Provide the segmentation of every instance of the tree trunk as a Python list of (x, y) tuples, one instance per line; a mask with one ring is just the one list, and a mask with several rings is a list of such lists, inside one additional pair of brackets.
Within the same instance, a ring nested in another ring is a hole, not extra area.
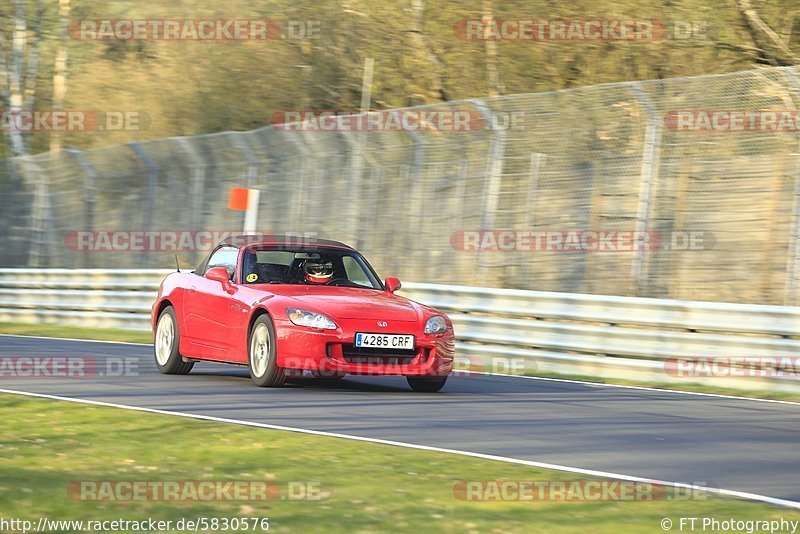
[[(499, 80), (497, 44), (493, 39), (484, 38), (488, 87), (488, 96), (493, 97), (498, 96), (504, 92)], [(483, 7), (482, 28), (486, 28), (494, 23), (492, 0), (483, 0)], [(484, 32), (486, 37), (489, 32)]]
[[(59, 12), (61, 28), (61, 32), (54, 65), (53, 82), (53, 109), (62, 109), (64, 105), (64, 101), (67, 89), (66, 77), (68, 54), (66, 43), (70, 9), (70, 0), (59, 0)], [(50, 152), (61, 150), (62, 146), (62, 136), (61, 132), (52, 131), (50, 137)]]
[[(14, 28), (12, 38), (12, 56), (7, 68), (8, 89), (9, 97), (9, 111), (12, 117), (16, 118), (23, 109), (24, 101), (24, 92), (23, 79), (25, 52), (27, 41), (27, 27), (24, 0), (16, 0), (15, 7)], [(17, 156), (27, 154), (27, 148), (22, 133), (17, 128), (11, 127), (10, 132), (12, 155)]]
[(424, 26), (424, 13), (425, 5), (424, 0), (411, 0), (413, 27), (408, 30), (415, 55), (421, 63), (428, 63), (431, 69), (424, 69), (430, 73), (422, 83), (429, 86), (425, 92), (433, 94), (437, 100), (446, 101), (449, 99), (444, 86), (441, 61), (428, 43), (423, 30)]

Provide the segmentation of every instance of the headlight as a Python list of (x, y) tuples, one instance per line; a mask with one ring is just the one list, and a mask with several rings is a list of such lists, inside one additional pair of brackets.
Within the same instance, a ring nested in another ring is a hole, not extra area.
[(429, 319), (426, 323), (424, 331), (425, 334), (441, 334), (445, 332), (447, 328), (447, 324), (443, 316), (434, 316)]
[(296, 325), (301, 326), (320, 329), (329, 329), (334, 330), (338, 327), (331, 319), (324, 315), (306, 310), (291, 308), (287, 308), (286, 311), (291, 322)]

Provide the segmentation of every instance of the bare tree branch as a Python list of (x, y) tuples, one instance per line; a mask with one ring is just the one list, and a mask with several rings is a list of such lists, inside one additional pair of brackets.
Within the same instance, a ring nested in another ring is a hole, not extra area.
[(431, 88), (432, 92), (436, 94), (438, 99), (444, 101), (449, 100), (447, 93), (444, 86), (442, 73), (443, 65), (441, 61), (426, 38), (423, 30), (424, 24), (424, 11), (425, 7), (424, 0), (412, 0), (412, 15), (413, 27), (406, 31), (409, 35), (416, 55), (423, 61), (428, 62), (431, 66), (430, 72)]
[(788, 46), (775, 31), (770, 28), (753, 8), (749, 0), (736, 0), (736, 3), (754, 41), (761, 51), (761, 55), (771, 64), (777, 66), (784, 66), (800, 64), (800, 58), (791, 51)]
[(787, 10), (780, 23), (781, 27), (777, 31), (781, 38), (787, 45), (791, 44), (793, 29), (795, 24), (800, 16), (800, 10), (796, 5)]
[(762, 58), (764, 50), (759, 48), (722, 41), (714, 41), (713, 46), (719, 49), (742, 53), (751, 54), (755, 56), (755, 60), (764, 62), (768, 62)]

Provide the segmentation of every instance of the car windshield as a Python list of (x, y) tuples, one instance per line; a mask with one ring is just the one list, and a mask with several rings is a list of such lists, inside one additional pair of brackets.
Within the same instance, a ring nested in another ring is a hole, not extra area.
[(245, 250), (242, 259), (242, 283), (247, 284), (299, 284), (355, 287), (382, 290), (382, 285), (372, 269), (363, 257), (355, 251), (322, 247), (313, 247), (278, 245), (255, 245)]

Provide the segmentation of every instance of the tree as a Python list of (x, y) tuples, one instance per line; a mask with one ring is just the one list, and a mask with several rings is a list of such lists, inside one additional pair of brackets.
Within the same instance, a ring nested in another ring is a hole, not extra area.
[[(28, 27), (26, 0), (14, 0), (13, 13), (9, 16), (12, 28), (8, 33), (0, 23), (0, 103), (7, 114), (13, 119), (21, 112), (33, 110), (36, 98), (36, 82), (39, 66), (39, 60), (42, 37), (42, 20), (45, 9), (43, 0), (35, 0), (35, 16), (32, 27)], [(3, 127), (5, 137), (11, 148), (11, 156), (20, 156), (30, 153), (30, 144), (18, 127)]]
[(775, 66), (787, 66), (800, 64), (800, 58), (792, 52), (787, 44), (761, 17), (752, 6), (749, 0), (736, 0), (737, 6), (745, 22), (751, 37), (758, 47), (760, 55), (765, 62)]
[[(70, 5), (70, 0), (59, 0), (60, 35), (60, 39), (57, 50), (54, 64), (53, 81), (53, 109), (59, 109), (63, 108), (65, 95), (67, 90), (66, 80), (68, 51), (66, 44), (69, 21)], [(52, 153), (61, 149), (62, 136), (59, 132), (53, 131), (50, 137), (50, 149)]]

